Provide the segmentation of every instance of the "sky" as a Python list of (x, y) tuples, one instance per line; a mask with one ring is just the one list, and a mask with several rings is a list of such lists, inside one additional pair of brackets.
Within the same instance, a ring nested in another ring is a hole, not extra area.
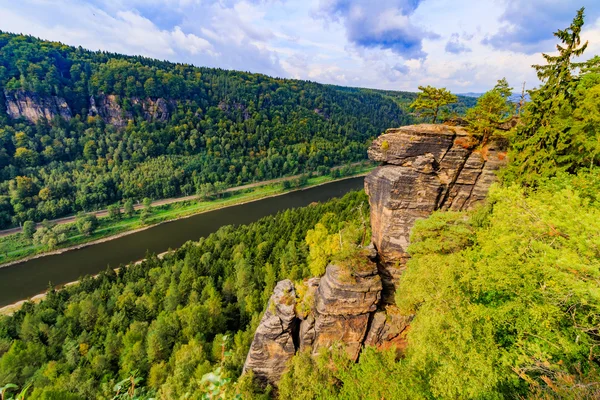
[(524, 81), (529, 89), (539, 84), (531, 65), (542, 63), (541, 52), (552, 53), (557, 42), (551, 33), (569, 25), (579, 7), (586, 6), (586, 22), (582, 36), (590, 43), (584, 59), (600, 53), (600, 0), (499, 0), (90, 0), (0, 0), (0, 30), (31, 35), (93, 50), (103, 50), (133, 55), (140, 55), (203, 66), (263, 73), (271, 76), (311, 80), (323, 83), (394, 90), (416, 91), (419, 85), (446, 87), (455, 93), (482, 92), (490, 89), (499, 78), (506, 77), (512, 86), (519, 89)]

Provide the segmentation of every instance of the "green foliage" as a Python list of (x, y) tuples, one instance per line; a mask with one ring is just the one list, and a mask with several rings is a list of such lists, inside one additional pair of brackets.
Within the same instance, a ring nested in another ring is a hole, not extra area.
[(394, 351), (379, 351), (369, 346), (362, 351), (358, 364), (349, 361), (345, 352), (342, 347), (333, 347), (332, 349), (321, 351), (317, 357), (311, 356), (310, 352), (304, 351), (297, 354), (291, 361), (288, 369), (281, 379), (279, 386), (279, 399), (335, 399), (356, 400), (367, 399), (371, 400), (387, 399), (408, 400), (429, 398), (415, 380), (415, 376), (402, 361), (398, 362)]
[(439, 115), (440, 111), (444, 110), (447, 105), (457, 102), (458, 98), (445, 88), (437, 88), (430, 86), (419, 86), (420, 93), (419, 93), (417, 98), (414, 102), (410, 104), (410, 108), (414, 109), (419, 116), (428, 118), (428, 116), (432, 118), (432, 123), (436, 123)]
[(498, 127), (514, 115), (515, 108), (509, 99), (512, 94), (512, 88), (508, 87), (508, 83), (504, 77), (503, 79), (499, 80), (495, 87), (478, 98), (476, 106), (468, 110), (466, 114), (466, 119), (469, 124), (470, 132), (475, 136), (479, 138), (481, 146), (484, 147), (492, 136), (498, 135)]
[(47, 221), (42, 221), (42, 227), (38, 228), (33, 236), (33, 240), (34, 244), (44, 246), (49, 249), (53, 249), (60, 244), (66, 241), (67, 237), (66, 234), (66, 230), (70, 229), (64, 225), (58, 225), (50, 223)]
[(79, 213), (76, 218), (76, 225), (79, 232), (84, 235), (89, 236), (97, 229), (99, 223), (97, 218), (95, 214), (91, 213)]
[(120, 220), (121, 218), (121, 208), (119, 204), (112, 204), (114, 205), (110, 205), (107, 209), (108, 218), (112, 219), (113, 220)]
[(125, 216), (129, 218), (130, 217), (132, 216), (134, 212), (134, 208), (133, 201), (132, 199), (127, 199), (124, 204), (124, 212)]
[[(281, 379), (278, 387), (280, 400), (305, 399), (321, 399), (334, 398), (340, 383), (336, 376), (334, 363), (330, 352), (324, 351), (319, 357), (313, 358), (310, 351), (302, 351), (295, 355), (288, 366), (288, 369)], [(348, 361), (343, 361), (343, 354), (334, 350), (336, 356), (336, 360), (341, 364), (343, 363), (347, 365)]]
[(551, 177), (562, 171), (575, 173), (578, 169), (600, 165), (598, 154), (600, 147), (600, 132), (598, 124), (600, 120), (600, 99), (598, 95), (600, 88), (600, 77), (598, 70), (600, 59), (596, 57), (585, 63), (574, 62), (573, 58), (581, 56), (588, 44), (581, 45), (580, 33), (583, 25), (583, 9), (581, 9), (567, 30), (559, 30), (554, 34), (562, 41), (557, 47), (559, 55), (555, 56), (543, 54), (547, 64), (534, 66), (538, 72), (538, 76), (544, 83), (539, 89), (530, 91), (531, 100), (526, 106), (522, 125), (518, 127), (513, 141), (512, 162), (504, 176), (507, 181), (535, 185), (540, 178)]
[[(31, 37), (0, 32), (0, 90), (6, 89), (9, 97), (18, 90), (32, 96), (58, 96), (64, 98), (74, 116), (71, 120), (41, 121), (34, 125), (22, 120), (12, 120), (6, 115), (4, 107), (0, 107), (0, 229), (28, 220), (38, 221), (105, 207), (125, 199), (141, 200), (145, 197), (159, 199), (196, 194), (212, 196), (212, 191), (204, 192), (203, 185), (212, 185), (217, 191), (246, 183), (305, 173), (364, 160), (368, 143), (385, 129), (410, 123), (414, 120), (405, 110), (405, 105), (415, 94), (339, 87), (304, 81), (271, 78), (263, 75), (198, 67), (103, 52), (93, 52)], [(114, 126), (89, 113), (91, 95), (99, 106), (103, 96), (114, 96), (112, 101), (121, 109), (124, 126)], [(166, 104), (170, 118), (153, 120), (144, 111), (139, 102), (160, 99)], [(11, 197), (6, 204), (2, 196)]]
[(248, 394), (263, 396), (251, 379), (235, 384), (267, 300), (266, 291), (272, 289), (276, 281), (287, 278), (298, 280), (311, 276), (307, 261), (308, 250), (304, 240), (308, 232), (327, 214), (327, 226), (344, 226), (344, 222), (358, 218), (356, 209), (367, 201), (364, 192), (353, 192), (341, 199), (282, 212), (249, 225), (224, 227), (198, 242), (191, 242), (161, 259), (151, 256), (141, 264), (121, 268), (117, 273), (110, 269), (96, 278), (85, 278), (78, 284), (52, 292), (39, 304), (28, 303), (11, 317), (0, 317), (0, 383), (13, 382), (18, 385), (33, 384), (32, 398), (67, 398), (60, 395), (69, 392), (78, 398), (112, 398), (116, 395), (127, 398), (133, 383), (134, 398), (202, 398), (203, 393), (221, 390), (232, 396)]
[(308, 258), (310, 271), (312, 276), (319, 276), (324, 275), (327, 265), (334, 260), (344, 260), (351, 257), (359, 251), (367, 234), (367, 225), (360, 224), (362, 215), (362, 204), (357, 207), (355, 220), (350, 222), (346, 221), (338, 222), (333, 214), (325, 214), (314, 229), (309, 230), (306, 236), (306, 243), (309, 247), (310, 252)]
[[(397, 292), (397, 302), (403, 313), (416, 313), (409, 335), (407, 362), (416, 368), (428, 383), (428, 389), (435, 397), (464, 398), (503, 398), (524, 394), (531, 383), (547, 387), (546, 381), (556, 379), (560, 374), (572, 376), (579, 368), (586, 372), (598, 359), (598, 338), (594, 327), (600, 322), (600, 293), (595, 282), (600, 276), (599, 209), (571, 185), (564, 185), (562, 189), (540, 189), (527, 197), (519, 187), (495, 188), (490, 194), (491, 209), (486, 212), (487, 218), (467, 218), (460, 214), (438, 213), (416, 225), (409, 250), (412, 256)], [(586, 179), (598, 181), (598, 174), (589, 174)]]
[(32, 221), (24, 221), (22, 231), (24, 236), (29, 239), (32, 239), (36, 229), (36, 224)]

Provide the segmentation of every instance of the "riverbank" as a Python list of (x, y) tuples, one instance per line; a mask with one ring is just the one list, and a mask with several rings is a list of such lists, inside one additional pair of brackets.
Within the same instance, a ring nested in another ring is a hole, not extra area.
[(50, 282), (53, 287), (59, 288), (75, 284), (84, 276), (95, 276), (108, 267), (113, 268), (134, 263), (133, 259), (142, 261), (147, 255), (152, 253), (161, 255), (178, 248), (188, 241), (205, 237), (226, 225), (247, 224), (269, 215), (292, 208), (309, 206), (315, 202), (327, 201), (333, 197), (339, 197), (351, 190), (361, 190), (364, 173), (350, 177), (324, 181), (319, 183), (258, 198), (223, 206), (212, 210), (178, 218), (170, 223), (162, 222), (135, 232), (128, 232), (93, 245), (80, 246), (81, 250), (74, 251), (60, 250), (64, 254), (50, 256), (46, 254), (38, 259), (24, 262), (9, 268), (0, 268), (0, 315), (13, 313), (29, 301), (38, 302), (42, 300)]
[(137, 210), (132, 217), (114, 220), (106, 216), (99, 218), (99, 228), (90, 236), (83, 235), (78, 232), (74, 222), (64, 224), (67, 236), (67, 240), (60, 244), (57, 248), (50, 250), (42, 246), (36, 246), (30, 240), (25, 238), (19, 233), (0, 238), (0, 268), (6, 267), (49, 255), (58, 254), (105, 242), (148, 229), (163, 223), (169, 222), (206, 212), (259, 200), (336, 181), (365, 175), (374, 168), (374, 165), (354, 165), (352, 173), (342, 178), (335, 178), (329, 175), (309, 177), (306, 183), (300, 187), (288, 187), (283, 183), (298, 177), (291, 177), (287, 179), (278, 179), (276, 183), (270, 181), (263, 184), (253, 184), (250, 188), (247, 184), (235, 191), (231, 188), (220, 194), (220, 198), (202, 201), (186, 199), (178, 202), (172, 202), (151, 208), (153, 213), (142, 222), (141, 217), (142, 210)]

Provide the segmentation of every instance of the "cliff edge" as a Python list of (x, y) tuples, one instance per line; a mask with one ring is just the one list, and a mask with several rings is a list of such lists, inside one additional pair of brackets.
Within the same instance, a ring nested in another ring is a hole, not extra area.
[(406, 335), (412, 316), (401, 315), (394, 304), (394, 296), (399, 278), (404, 270), (409, 256), (407, 252), (410, 232), (416, 221), (427, 217), (436, 210), (466, 210), (483, 201), (490, 185), (495, 181), (496, 171), (506, 163), (505, 143), (496, 141), (479, 150), (466, 130), (456, 126), (421, 124), (388, 130), (374, 141), (368, 151), (369, 159), (383, 163), (365, 178), (365, 190), (369, 197), (371, 213), (372, 244), (353, 259), (328, 266), (323, 277), (310, 279), (297, 289), (290, 280), (281, 281), (276, 287), (264, 317), (257, 330), (243, 370), (252, 370), (259, 380), (276, 386), (287, 362), (299, 350), (309, 349), (313, 355), (337, 343), (342, 343), (350, 359), (357, 360), (363, 347), (393, 348), (400, 352), (406, 347)]

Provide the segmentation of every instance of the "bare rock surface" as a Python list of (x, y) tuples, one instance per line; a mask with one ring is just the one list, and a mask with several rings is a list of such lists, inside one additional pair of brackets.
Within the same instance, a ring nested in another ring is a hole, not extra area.
[[(88, 116), (99, 116), (107, 123), (117, 127), (122, 127), (126, 126), (129, 120), (133, 119), (133, 112), (124, 110), (121, 106), (118, 97), (114, 95), (106, 95), (102, 94), (97, 96), (90, 96), (90, 104)], [(135, 97), (128, 99), (134, 107), (136, 106), (141, 107), (143, 118), (149, 122), (166, 122), (170, 117), (169, 109), (170, 105), (165, 99), (159, 98), (155, 99), (149, 98), (142, 99)]]
[(296, 352), (293, 334), (297, 329), (298, 321), (295, 314), (295, 307), (296, 295), (293, 283), (289, 280), (279, 281), (268, 303), (267, 309), (258, 327), (244, 365), (244, 371), (252, 370), (257, 378), (264, 383), (276, 384), (283, 373), (287, 362)]
[(11, 91), (5, 90), (4, 92), (6, 103), (6, 110), (8, 115), (13, 119), (24, 118), (30, 122), (35, 123), (40, 119), (44, 119), (50, 121), (56, 117), (61, 117), (67, 120), (72, 118), (71, 110), (64, 98), (56, 96), (48, 96), (22, 90)]
[(384, 287), (383, 298), (385, 303), (392, 304), (396, 285), (408, 258), (407, 250), (411, 231), (416, 221), (427, 217), (436, 210), (462, 211), (471, 208), (484, 200), (490, 186), (496, 179), (496, 171), (506, 163), (506, 153), (501, 143), (493, 142), (477, 151), (466, 130), (457, 126), (422, 124), (388, 130), (373, 142), (368, 151), (370, 159), (384, 163), (365, 178), (365, 189), (370, 198), (371, 214), (372, 240), (378, 252), (380, 263), (379, 268)]
[(314, 315), (315, 315), (313, 354), (317, 354), (321, 348), (328, 348), (337, 343), (343, 343), (350, 359), (357, 360), (368, 326), (370, 314), (376, 310), (379, 302), (382, 288), (381, 279), (378, 274), (376, 265), (365, 258), (362, 265), (339, 266), (334, 264), (328, 266), (325, 274), (321, 280), (316, 294)]

